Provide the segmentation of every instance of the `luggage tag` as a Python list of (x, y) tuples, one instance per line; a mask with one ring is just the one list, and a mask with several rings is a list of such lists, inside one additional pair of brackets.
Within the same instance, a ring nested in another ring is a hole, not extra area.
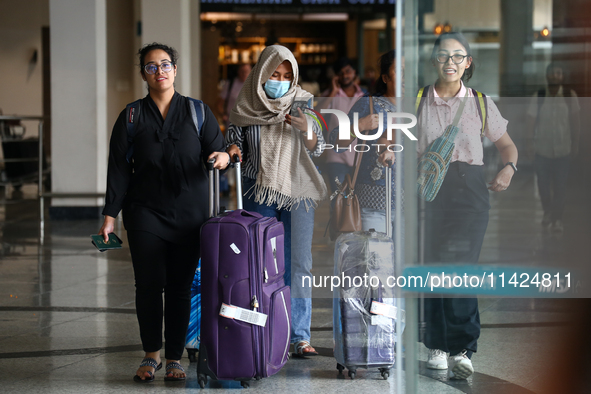
[[(375, 301), (373, 301), (370, 309), (370, 313), (372, 313), (372, 325), (384, 324), (383, 317), (395, 320), (397, 316), (397, 312), (398, 308), (396, 306), (383, 303)], [(405, 321), (405, 311), (401, 310), (402, 320), (403, 324)]]
[(227, 318), (242, 321), (250, 324), (257, 325), (263, 327), (266, 325), (267, 317), (269, 317), (265, 314), (242, 308), (222, 303), (219, 315)]
[(230, 247), (233, 251), (236, 254), (240, 254), (241, 252), (239, 248), (233, 243), (230, 246)]

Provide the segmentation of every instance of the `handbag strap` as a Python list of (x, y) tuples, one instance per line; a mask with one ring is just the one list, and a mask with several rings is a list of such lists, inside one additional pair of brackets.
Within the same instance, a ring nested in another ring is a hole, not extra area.
[(455, 116), (452, 124), (453, 126), (457, 126), (458, 124), (464, 109), (467, 99), (467, 89), (466, 92), (465, 96), (461, 99), (461, 103)]
[(459, 100), (461, 100), (460, 105), (457, 111), (452, 124), (450, 126), (446, 127), (442, 136), (444, 139), (454, 141), (456, 136), (459, 129), (458, 125), (466, 103), (467, 99), (467, 91), (465, 96)]
[[(350, 186), (349, 184), (350, 189), (354, 189), (356, 182), (361, 162), (362, 157), (364, 152), (363, 151), (359, 152), (356, 151), (355, 158), (355, 168), (352, 180), (351, 181)], [(370, 94), (369, 99), (370, 115), (374, 114), (373, 98)]]

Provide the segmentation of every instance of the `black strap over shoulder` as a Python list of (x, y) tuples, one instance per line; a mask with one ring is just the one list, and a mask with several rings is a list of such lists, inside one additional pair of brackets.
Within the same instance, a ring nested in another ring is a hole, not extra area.
[[(139, 99), (126, 106), (126, 117), (127, 139), (129, 146), (126, 156), (126, 160), (130, 163), (134, 152), (134, 139), (136, 131), (136, 126), (140, 116), (141, 110), (141, 99)], [(204, 122), (205, 114), (205, 109), (203, 101), (187, 97), (189, 100), (191, 116), (200, 140), (202, 139), (202, 126)]]

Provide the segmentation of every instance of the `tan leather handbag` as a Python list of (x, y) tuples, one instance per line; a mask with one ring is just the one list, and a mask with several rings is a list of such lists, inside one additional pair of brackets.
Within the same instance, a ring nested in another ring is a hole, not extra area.
[[(342, 233), (353, 232), (362, 230), (361, 209), (355, 190), (355, 186), (361, 162), (363, 151), (361, 152), (356, 152), (355, 163), (355, 168), (352, 179), (349, 173), (346, 176), (344, 182), (340, 185), (335, 197), (332, 205), (329, 226), (331, 239), (334, 240)], [(370, 95), (370, 114), (374, 114), (373, 103), (373, 99)]]

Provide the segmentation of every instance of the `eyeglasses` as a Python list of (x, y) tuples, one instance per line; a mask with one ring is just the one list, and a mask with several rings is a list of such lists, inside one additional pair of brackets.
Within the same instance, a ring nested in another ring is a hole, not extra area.
[(438, 62), (443, 64), (448, 62), (450, 58), (453, 62), (455, 64), (461, 64), (468, 55), (461, 55), (457, 54), (451, 55), (441, 54), (436, 55), (436, 59)]
[(164, 73), (169, 73), (173, 68), (173, 64), (168, 62), (164, 62), (159, 65), (151, 63), (144, 66), (144, 69), (147, 74), (152, 75), (156, 73), (159, 67)]

